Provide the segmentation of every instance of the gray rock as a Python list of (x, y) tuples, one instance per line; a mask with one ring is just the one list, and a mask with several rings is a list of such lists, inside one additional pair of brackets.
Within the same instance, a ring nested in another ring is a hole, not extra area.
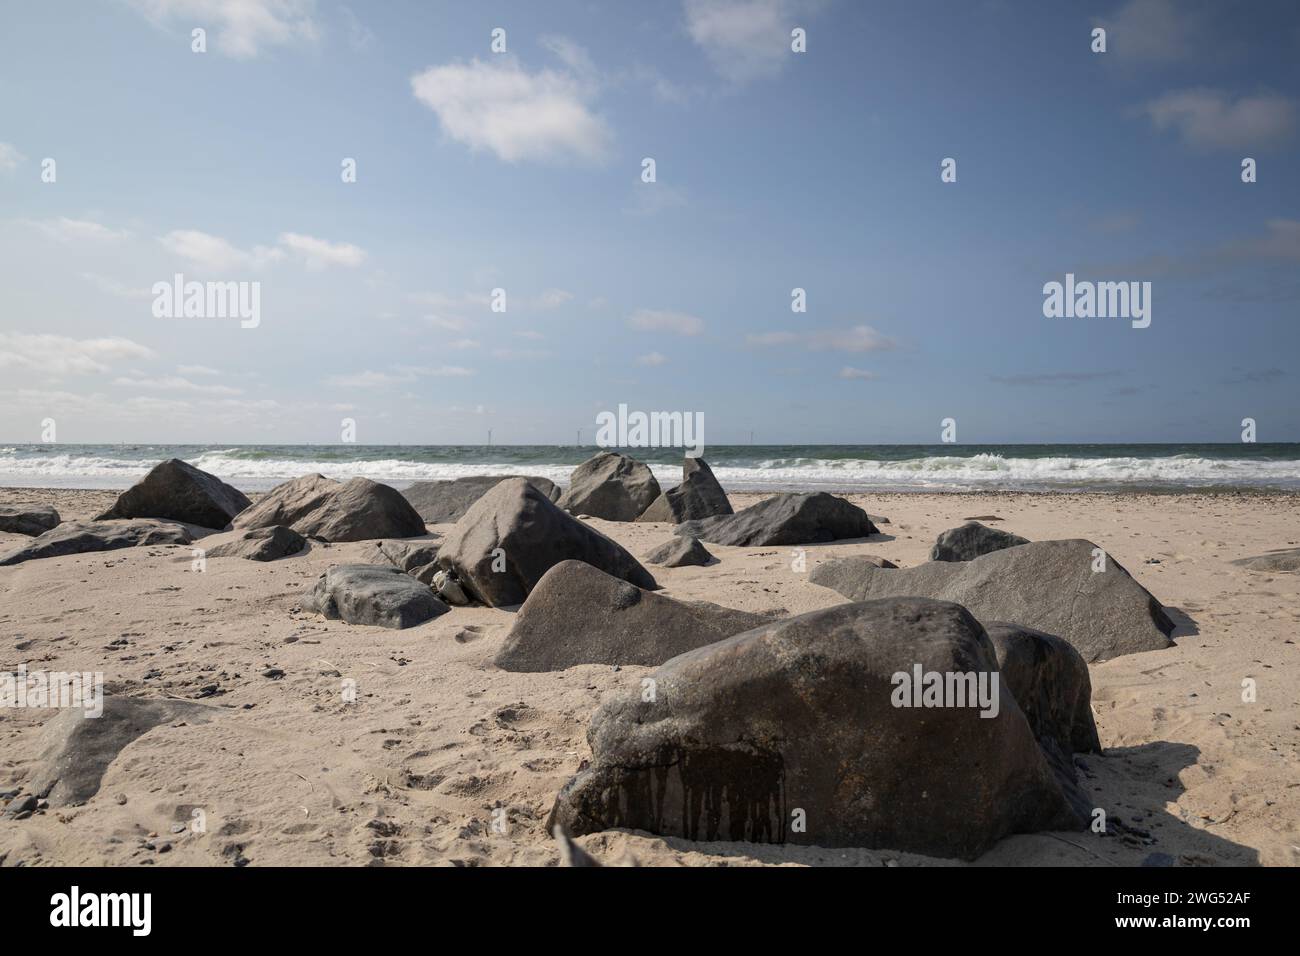
[(301, 477), (279, 485), (238, 517), (234, 523), (235, 528), (252, 528), (284, 525), (307, 537), (332, 542), (358, 541), (379, 538), (400, 538), (422, 536), (427, 532), (423, 520), (402, 495), (391, 487), (363, 478), (354, 478), (341, 484), (318, 474)]
[(580, 514), (615, 521), (635, 521), (662, 492), (648, 465), (616, 452), (602, 451), (576, 468), (571, 475), (569, 486), (557, 503), (561, 508), (573, 514)]
[(1252, 571), (1265, 572), (1289, 572), (1300, 571), (1300, 549), (1281, 549), (1262, 555), (1235, 560), (1232, 563)]
[(35, 537), (60, 525), (61, 518), (58, 513), (52, 506), (11, 507), (0, 506), (0, 532), (16, 533)]
[(454, 573), (471, 598), (495, 607), (521, 604), (544, 574), (556, 564), (569, 559), (580, 560), (640, 587), (657, 589), (654, 579), (623, 547), (563, 511), (523, 478), (503, 480), (487, 493), (448, 531), (439, 550), (438, 565)]
[(684, 461), (682, 483), (676, 487), (664, 492), (650, 504), (636, 520), (644, 522), (650, 521), (678, 523), (721, 515), (732, 515), (734, 511), (724, 491), (704, 459), (687, 457)]
[(204, 539), (203, 545), (206, 557), (237, 557), (255, 561), (266, 562), (297, 554), (307, 547), (307, 540), (292, 529), (279, 525), (270, 527), (238, 530), (222, 536), (218, 539)]
[(112, 507), (95, 519), (100, 520), (143, 518), (165, 519), (217, 530), (227, 528), (235, 516), (250, 506), (250, 500), (235, 488), (179, 459), (170, 459), (155, 466), (144, 478), (120, 495)]
[(695, 536), (705, 542), (736, 546), (795, 545), (865, 537), (878, 532), (866, 512), (844, 499), (823, 492), (813, 493), (785, 493), (762, 501), (733, 515), (715, 517), (685, 522), (675, 529), (675, 534)]
[[(41, 728), (42, 751), (26, 783), (27, 789), (56, 807), (84, 804), (97, 793), (105, 771), (127, 745), (157, 726), (181, 720), (191, 723), (205, 723), (215, 712), (212, 708), (173, 699), (148, 699), (104, 696), (102, 714), (92, 718), (80, 707), (64, 708)], [(179, 774), (185, 768), (178, 766), (174, 770)]]
[(559, 487), (548, 479), (538, 476), (479, 476), (465, 477), (452, 480), (417, 482), (400, 492), (428, 524), (452, 523), (460, 519), (479, 498), (501, 481), (510, 477), (523, 477), (552, 501), (557, 501), (561, 493)]
[(383, 540), (375, 543), (372, 551), (367, 557), (365, 563), (379, 564), (387, 563), (409, 573), (417, 569), (430, 564), (436, 560), (438, 552), (438, 543), (409, 540)]
[(447, 612), (449, 607), (438, 599), (429, 587), (394, 566), (351, 564), (333, 566), (320, 576), (312, 590), (302, 597), (302, 607), (331, 619), (338, 619), (350, 624), (372, 625), (399, 629), (415, 626)]
[[(644, 700), (640, 680), (606, 700), (594, 716), (588, 736), (594, 758), (560, 791), (549, 823), (577, 836), (614, 827), (702, 841), (724, 840), (885, 849), (973, 859), (1010, 833), (1084, 828), (1087, 822), (1070, 803), (1013, 696), (1001, 692), (996, 716), (982, 716), (979, 707), (896, 707), (896, 674), (971, 674), (987, 682), (998, 672), (994, 650), (980, 625), (962, 607), (944, 602), (902, 599), (843, 605), (779, 621), (678, 656), (654, 672), (655, 699)], [(802, 811), (807, 829), (791, 828), (794, 811)]]
[(948, 530), (939, 535), (929, 555), (932, 561), (958, 562), (965, 561), (999, 550), (1028, 543), (1028, 539), (998, 529), (990, 528), (973, 520), (959, 527)]
[(194, 540), (189, 530), (181, 525), (147, 519), (104, 521), (77, 521), (65, 522), (35, 538), (25, 546), (0, 557), (0, 566), (12, 565), (30, 560), (148, 545), (189, 544)]
[(811, 582), (829, 587), (853, 601), (902, 596), (913, 596), (958, 602), (982, 621), (1008, 621), (1058, 636), (1070, 643), (1089, 663), (1128, 654), (1170, 647), (1174, 625), (1159, 602), (1107, 554), (1101, 571), (1094, 572), (1094, 543), (1081, 539), (1034, 542), (994, 552), (965, 562), (929, 562), (912, 568), (882, 569), (853, 557), (819, 563), (810, 574)]
[(704, 566), (713, 560), (713, 556), (697, 538), (688, 536), (674, 536), (673, 538), (654, 549), (645, 556), (645, 562), (666, 567)]
[(657, 665), (683, 652), (718, 641), (767, 622), (765, 617), (704, 602), (686, 603), (646, 591), (577, 560), (568, 560), (555, 565), (541, 578), (517, 613), (512, 628), (494, 662), (505, 671), (556, 671), (580, 664)]

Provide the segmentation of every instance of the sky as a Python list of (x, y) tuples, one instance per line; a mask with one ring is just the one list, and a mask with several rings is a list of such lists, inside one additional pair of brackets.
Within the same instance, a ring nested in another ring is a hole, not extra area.
[[(1248, 416), (1260, 441), (1300, 441), (1295, 365), (1300, 346), (1300, 8), (1294, 1), (975, 2), (818, 0), (663, 0), (654, 3), (271, 0), (4, 1), (0, 34), (0, 443), (38, 442), (52, 418), (59, 442), (338, 443), (347, 418), (359, 443), (497, 444), (590, 442), (601, 410), (698, 412), (713, 443), (935, 443), (951, 417), (960, 443), (1237, 441)], [(1045, 283), (1150, 282), (1150, 321), (1044, 316)], [(258, 317), (167, 315), (157, 285), (183, 281), (257, 288)], [(1255, 182), (1243, 183), (1243, 159), (1255, 160)]]

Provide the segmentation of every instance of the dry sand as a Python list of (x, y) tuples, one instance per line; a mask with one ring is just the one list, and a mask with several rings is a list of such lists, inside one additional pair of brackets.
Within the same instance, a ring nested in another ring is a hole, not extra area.
[[(150, 547), (35, 561), (0, 569), (0, 669), (101, 670), (111, 693), (191, 697), (215, 683), (211, 722), (154, 728), (122, 751), (88, 805), (0, 821), (0, 865), (228, 865), (241, 857), (256, 865), (553, 865), (558, 855), (543, 826), (556, 793), (589, 754), (584, 733), (601, 696), (639, 680), (650, 668), (585, 666), (550, 674), (505, 674), (490, 664), (512, 620), (509, 611), (463, 608), (408, 631), (351, 626), (300, 611), (298, 597), (329, 564), (359, 558), (367, 544), (313, 545), (309, 553), (269, 564), (210, 558), (204, 573), (192, 571), (189, 547)], [(935, 535), (970, 516), (1000, 515), (998, 526), (1033, 539), (1087, 537), (1101, 545), (1173, 611), (1178, 647), (1093, 665), (1093, 710), (1106, 754), (1082, 758), (1083, 782), (1112, 822), (1111, 832), (1022, 835), (1004, 840), (975, 865), (1135, 865), (1157, 852), (1186, 865), (1293, 865), (1300, 860), (1300, 574), (1259, 574), (1229, 564), (1236, 558), (1300, 544), (1300, 507), (1295, 496), (1148, 495), (850, 495), (858, 505), (892, 520), (872, 542), (808, 547), (807, 567), (831, 556), (871, 552), (907, 567), (924, 561)], [(759, 611), (805, 612), (843, 600), (792, 569), (792, 549), (710, 547), (722, 562), (709, 568), (653, 569), (668, 595)], [(578, 841), (606, 863), (632, 858), (644, 865), (948, 865), (952, 862), (887, 851), (688, 842), (614, 830)], [(0, 710), (0, 791), (22, 783), (38, 755), (38, 730), (51, 711)], [(113, 500), (113, 492), (6, 489), (0, 503), (54, 503), (66, 519), (90, 516)], [(591, 522), (639, 556), (667, 537), (669, 526)], [(206, 814), (206, 832), (171, 833), (198, 807)], [(1243, 704), (1242, 680), (1257, 680), (1258, 701)], [(507, 808), (508, 833), (492, 829), (494, 808)], [(343, 701), (342, 680), (357, 681), (357, 702)], [(28, 539), (0, 533), (0, 551)], [(271, 666), (285, 671), (281, 680), (261, 676)], [(759, 498), (736, 494), (737, 508)]]

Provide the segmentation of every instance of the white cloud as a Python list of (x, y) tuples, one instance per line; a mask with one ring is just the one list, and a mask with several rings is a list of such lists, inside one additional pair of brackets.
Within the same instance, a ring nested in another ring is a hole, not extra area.
[(17, 167), (25, 158), (13, 145), (6, 142), (0, 142), (0, 171), (9, 172), (15, 170)]
[(897, 342), (866, 325), (859, 325), (846, 329), (817, 329), (799, 332), (791, 331), (777, 331), (746, 336), (747, 343), (752, 346), (765, 347), (792, 345), (801, 345), (810, 350), (817, 351), (860, 352), (887, 351), (896, 347)]
[(653, 352), (639, 356), (634, 359), (634, 364), (645, 367), (655, 367), (664, 365), (667, 361), (666, 357), (658, 352)]
[(172, 253), (200, 268), (218, 272), (226, 272), (241, 269), (259, 269), (284, 257), (283, 251), (275, 248), (258, 245), (249, 250), (239, 249), (223, 238), (195, 230), (175, 230), (160, 238), (160, 242)]
[(546, 309), (552, 309), (557, 308), (572, 300), (574, 297), (573, 293), (560, 289), (547, 289), (536, 299), (534, 304), (539, 308)]
[(129, 387), (152, 390), (175, 391), (190, 391), (198, 393), (217, 395), (242, 395), (242, 389), (219, 385), (202, 385), (179, 376), (163, 376), (154, 378), (120, 377), (113, 380), (113, 386)]
[(1189, 145), (1201, 147), (1232, 147), (1246, 149), (1290, 136), (1296, 128), (1297, 105), (1295, 100), (1276, 94), (1245, 96), (1235, 100), (1225, 92), (1207, 88), (1198, 88), (1170, 92), (1145, 104), (1141, 109), (1159, 130), (1175, 129)]
[(200, 375), (209, 376), (221, 374), (219, 370), (207, 366), (199, 365), (179, 365), (176, 370), (182, 375)]
[(316, 0), (127, 0), (137, 11), (156, 24), (170, 24), (188, 30), (197, 26), (213, 32), (211, 48), (227, 56), (243, 59), (257, 56), (264, 48), (317, 40), (320, 32), (315, 16)]
[(410, 383), (422, 377), (465, 377), (475, 374), (472, 369), (445, 365), (436, 367), (406, 366), (395, 366), (391, 372), (367, 370), (357, 373), (333, 376), (325, 380), (327, 385), (339, 387), (360, 388), (377, 388)]
[(360, 265), (366, 259), (366, 253), (359, 247), (349, 243), (336, 243), (310, 236), (289, 232), (279, 235), (279, 244), (303, 259), (308, 269), (315, 271), (334, 265), (352, 268)]
[(110, 370), (109, 362), (120, 360), (147, 359), (155, 357), (153, 350), (127, 339), (118, 337), (81, 339), (49, 334), (0, 333), (0, 368), (11, 367), (24, 368), (55, 375), (104, 373)]
[(793, 54), (791, 50), (791, 31), (795, 26), (808, 27), (799, 18), (811, 14), (816, 4), (807, 0), (683, 0), (687, 31), (692, 39), (703, 51), (717, 72), (733, 84), (741, 84), (777, 74)]
[(85, 241), (114, 241), (126, 238), (130, 235), (127, 231), (114, 230), (94, 221), (73, 219), (65, 217), (58, 217), (53, 219), (26, 222), (41, 231), (47, 238), (60, 242)]
[(1200, 13), (1185, 3), (1180, 9), (1170, 0), (1131, 0), (1110, 18), (1101, 19), (1096, 22), (1107, 30), (1107, 56), (1146, 61), (1153, 60), (1169, 61), (1186, 58), (1192, 54), (1203, 26)]
[(144, 299), (153, 297), (149, 287), (142, 286), (138, 287), (131, 287), (117, 280), (94, 273), (81, 273), (81, 278), (92, 283), (104, 292), (121, 298)]
[(844, 366), (838, 374), (838, 378), (849, 380), (872, 380), (878, 377), (876, 372), (848, 366)]
[(606, 155), (611, 137), (608, 126), (588, 108), (595, 91), (590, 81), (571, 71), (544, 70), (529, 74), (512, 56), (500, 55), (490, 63), (474, 59), (468, 64), (450, 64), (430, 68), (411, 77), (411, 87), (416, 99), (435, 112), (447, 136), (476, 150), (489, 150), (502, 160), (513, 163), (528, 160), (554, 161), (572, 157), (594, 163)]
[(703, 320), (695, 316), (681, 312), (641, 309), (632, 314), (627, 321), (629, 327), (645, 331), (666, 331), (685, 336), (694, 336), (700, 334), (705, 326)]

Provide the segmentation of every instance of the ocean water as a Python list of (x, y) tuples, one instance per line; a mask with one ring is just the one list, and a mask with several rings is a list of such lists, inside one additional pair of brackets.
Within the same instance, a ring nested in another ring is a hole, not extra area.
[[(727, 490), (928, 491), (1001, 490), (1084, 491), (1245, 489), (1300, 492), (1300, 444), (1241, 444), (1025, 445), (775, 445), (709, 446), (703, 455)], [(0, 446), (0, 486), (91, 488), (126, 488), (160, 460), (178, 457), (244, 490), (263, 490), (290, 478), (315, 471), (340, 480), (361, 475), (401, 487), (413, 481), (508, 473), (539, 475), (564, 484), (575, 466), (598, 451), (596, 447), (547, 446), (189, 445), (94, 445), (38, 444)], [(661, 483), (671, 485), (680, 480), (681, 452), (669, 449), (623, 449), (650, 466)]]

